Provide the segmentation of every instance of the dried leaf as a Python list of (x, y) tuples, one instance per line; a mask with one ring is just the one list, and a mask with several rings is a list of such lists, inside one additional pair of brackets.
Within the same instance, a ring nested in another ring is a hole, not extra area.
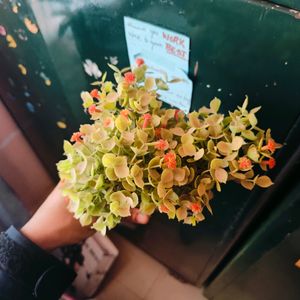
[(218, 181), (222, 183), (226, 183), (226, 182), (228, 178), (228, 174), (225, 170), (221, 168), (217, 168), (215, 171), (215, 176)]
[(257, 185), (261, 187), (266, 188), (272, 185), (273, 185), (273, 183), (269, 177), (264, 175), (265, 176), (262, 176), (258, 177), (256, 181), (256, 185)]
[(177, 218), (179, 221), (184, 220), (187, 216), (187, 209), (184, 207), (180, 207), (176, 210), (176, 214)]
[(253, 189), (255, 185), (253, 181), (243, 180), (241, 180), (241, 185), (245, 188), (249, 190), (252, 190)]
[(238, 136), (234, 136), (231, 143), (231, 147), (233, 151), (239, 150), (244, 143), (244, 139), (242, 137)]
[(229, 143), (223, 141), (219, 141), (217, 145), (217, 150), (218, 148), (219, 153), (225, 156), (229, 155), (231, 153), (232, 149), (232, 145)]

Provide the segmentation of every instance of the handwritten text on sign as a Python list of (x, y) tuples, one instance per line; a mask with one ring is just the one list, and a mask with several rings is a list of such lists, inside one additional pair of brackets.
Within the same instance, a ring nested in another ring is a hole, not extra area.
[(147, 75), (156, 78), (160, 78), (167, 82), (177, 78), (177, 83), (173, 83), (168, 84), (169, 90), (159, 91), (160, 99), (172, 106), (177, 107), (188, 113), (191, 105), (192, 87), (192, 83), (188, 76), (189, 51), (190, 39), (186, 36), (179, 33), (128, 17), (124, 17), (124, 23), (127, 46), (130, 63), (133, 67), (136, 58), (143, 58), (148, 67)]
[(188, 73), (189, 51), (190, 40), (187, 36), (141, 21), (126, 16), (124, 19), (126, 39), (128, 47), (135, 49), (135, 51), (146, 52), (151, 52), (151, 55), (163, 56), (170, 64), (174, 65), (185, 72)]

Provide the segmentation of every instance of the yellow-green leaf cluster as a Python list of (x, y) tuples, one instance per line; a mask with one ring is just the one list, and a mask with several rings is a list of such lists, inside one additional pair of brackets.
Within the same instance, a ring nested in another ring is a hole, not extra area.
[(127, 68), (120, 70), (115, 66), (110, 66), (114, 72), (115, 82), (106, 81), (106, 72), (100, 81), (93, 83), (93, 90), (89, 92), (85, 91), (81, 93), (84, 109), (91, 117), (91, 124), (81, 125), (79, 131), (72, 136), (71, 143), (65, 140), (64, 147), (66, 158), (57, 164), (59, 175), (63, 183), (63, 194), (70, 199), (70, 209), (83, 226), (90, 226), (103, 233), (117, 225), (123, 217), (130, 216), (132, 208), (138, 207), (143, 213), (151, 215), (156, 209), (170, 218), (192, 225), (204, 220), (206, 211), (212, 213), (211, 202), (214, 190), (221, 191), (222, 185), (230, 181), (235, 181), (250, 190), (257, 186), (265, 188), (273, 184), (269, 176), (257, 174), (260, 168), (264, 171), (275, 167), (274, 151), (281, 146), (272, 139), (270, 130), (265, 131), (258, 127), (256, 114), (260, 107), (248, 110), (248, 97), (241, 107), (225, 115), (220, 112), (221, 102), (217, 97), (211, 101), (209, 107), (203, 107), (187, 115), (177, 109), (163, 108), (159, 96), (159, 89), (168, 90), (168, 84), (176, 84), (177, 80), (169, 81), (145, 76), (147, 68), (144, 64), (131, 70)]

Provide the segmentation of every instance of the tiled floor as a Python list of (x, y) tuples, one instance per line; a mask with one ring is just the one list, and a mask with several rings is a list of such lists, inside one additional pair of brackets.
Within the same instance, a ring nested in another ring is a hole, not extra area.
[(170, 300), (205, 300), (200, 289), (189, 284), (183, 283), (171, 275), (166, 268), (144, 252), (116, 233), (113, 233), (109, 235), (111, 239), (120, 251), (119, 257), (112, 268), (100, 294), (94, 300)]

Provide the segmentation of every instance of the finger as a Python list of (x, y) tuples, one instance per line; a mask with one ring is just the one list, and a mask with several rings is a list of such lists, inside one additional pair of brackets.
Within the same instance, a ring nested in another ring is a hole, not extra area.
[(135, 220), (137, 222), (135, 223), (142, 224), (147, 224), (149, 221), (149, 216), (141, 213), (138, 213)]
[(131, 214), (130, 218), (131, 222), (132, 222), (140, 224), (147, 224), (149, 221), (149, 216), (142, 213), (141, 212), (138, 208), (135, 208), (131, 210)]

